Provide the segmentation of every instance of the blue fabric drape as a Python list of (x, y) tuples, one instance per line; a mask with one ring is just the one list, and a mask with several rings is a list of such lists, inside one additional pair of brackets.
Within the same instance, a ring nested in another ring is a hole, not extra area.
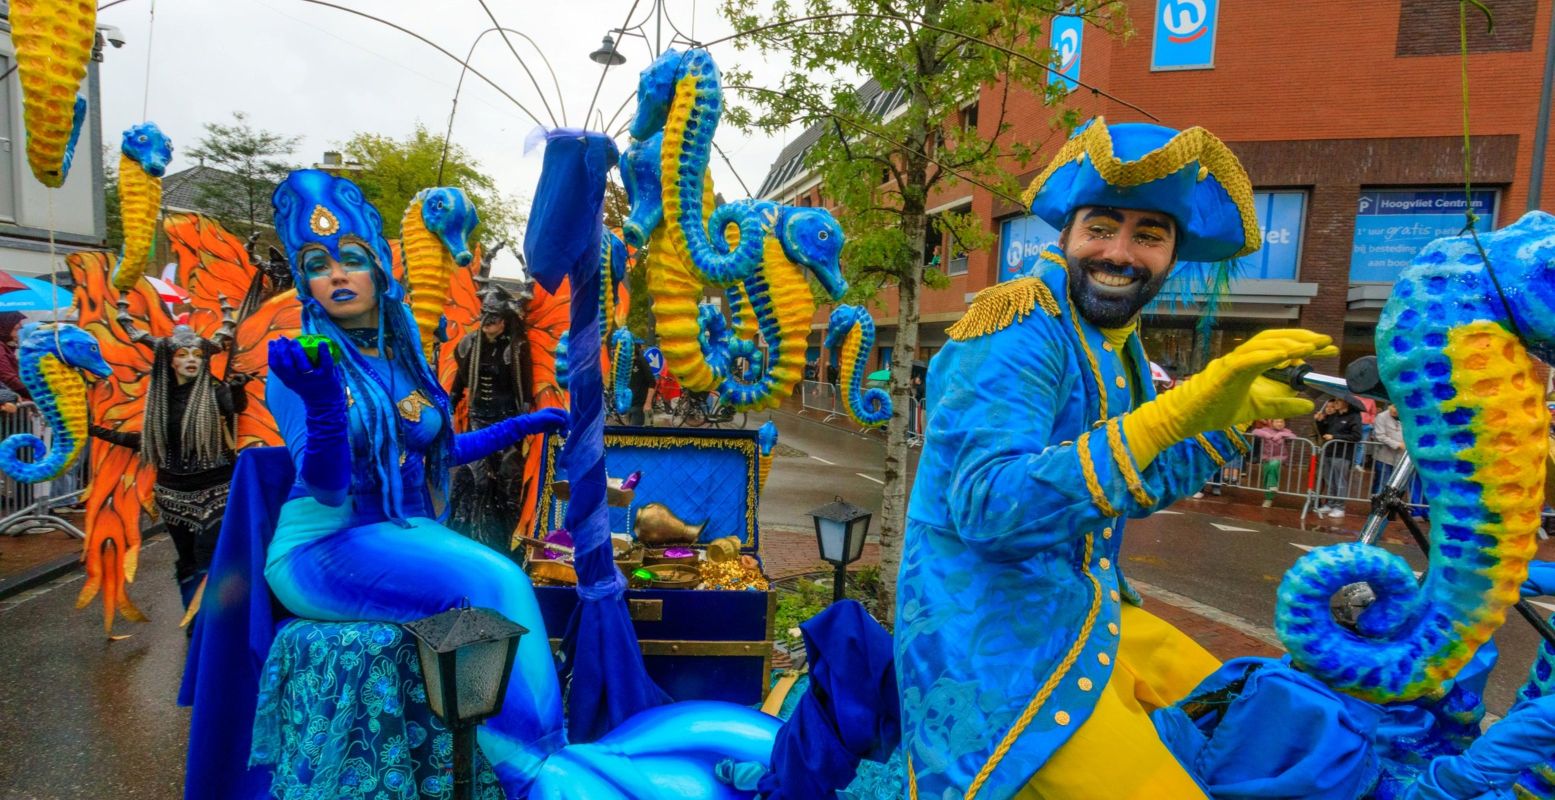
[(245, 449), (237, 459), (224, 520), (190, 646), (178, 702), (193, 707), (186, 769), (185, 800), (242, 800), (268, 797), (271, 780), (269, 768), (248, 768), (251, 739), (261, 669), (272, 644), (277, 621), (288, 614), (273, 605), (264, 572), (267, 544), (275, 529), (280, 509), (295, 479), (292, 461), (285, 447)]
[(758, 793), (767, 800), (804, 800), (831, 796), (853, 782), (861, 760), (886, 761), (897, 748), (902, 733), (891, 637), (856, 601), (846, 600), (833, 605), (800, 626), (811, 665), (810, 687), (778, 733), (772, 752), (771, 769), (758, 783)]
[(668, 702), (668, 697), (647, 677), (624, 597), (625, 582), (613, 561), (607, 512), (603, 428), (603, 385), (599, 365), (599, 302), (603, 282), (598, 256), (603, 229), (602, 208), (605, 175), (618, 158), (613, 141), (601, 134), (575, 130), (549, 131), (542, 170), (524, 243), (527, 266), (537, 281), (550, 292), (566, 277), (571, 285), (569, 363), (576, 365), (568, 379), (573, 427), (560, 459), (572, 487), (564, 524), (573, 536), (579, 600), (563, 638), (564, 674), (570, 676), (567, 712), (569, 739), (574, 742), (595, 741), (634, 713)]

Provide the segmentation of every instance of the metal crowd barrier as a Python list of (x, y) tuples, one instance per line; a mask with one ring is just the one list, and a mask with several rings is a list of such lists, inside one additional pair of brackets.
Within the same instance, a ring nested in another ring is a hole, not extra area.
[[(91, 443), (89, 438), (75, 466), (54, 480), (32, 484), (18, 482), (8, 476), (0, 475), (0, 535), (21, 535), (61, 529), (78, 538), (85, 538), (85, 532), (58, 514), (58, 509), (81, 502), (85, 491)], [(39, 410), (30, 402), (22, 402), (15, 413), (0, 413), (0, 440), (17, 433), (32, 433), (48, 443), (52, 441), (53, 435)], [(29, 463), (34, 457), (25, 450), (18, 458)]]
[(835, 385), (818, 381), (803, 381), (800, 386), (802, 409), (826, 414), (821, 422), (828, 422), (833, 419), (847, 416), (841, 406), (840, 393)]
[(1264, 448), (1262, 440), (1249, 434), (1250, 453), (1237, 458), (1233, 458), (1209, 481), (1208, 486), (1214, 488), (1233, 487), (1259, 492), (1272, 491), (1277, 495), (1309, 498), (1314, 467), (1313, 456), (1317, 449), (1311, 440), (1299, 437), (1285, 440), (1285, 457), (1280, 466), (1278, 478), (1273, 487), (1266, 489), (1263, 484)]
[(923, 447), (927, 422), (926, 411), (921, 403), (915, 398), (909, 398), (907, 443), (909, 447)]

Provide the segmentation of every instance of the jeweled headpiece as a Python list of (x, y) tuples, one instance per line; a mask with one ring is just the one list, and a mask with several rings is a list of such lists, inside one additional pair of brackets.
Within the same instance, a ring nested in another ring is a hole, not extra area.
[(1177, 259), (1194, 262), (1221, 262), (1249, 254), (1261, 247), (1261, 230), (1254, 210), (1251, 182), (1239, 161), (1224, 143), (1201, 127), (1179, 131), (1147, 123), (1123, 123), (1110, 126), (1099, 116), (1078, 129), (1026, 191), (1024, 198), (1032, 213), (1059, 230), (1065, 227), (1076, 209), (1091, 206), (1157, 211), (1171, 215), (1177, 223)]
[(392, 264), (391, 252), (383, 233), (383, 217), (365, 198), (360, 188), (350, 181), (319, 170), (306, 169), (292, 172), (276, 189), (272, 198), (276, 231), (286, 251), (286, 256), (300, 294), (307, 296), (306, 278), (301, 274), (297, 256), (302, 249), (310, 245), (323, 246), (336, 261), (340, 258), (340, 245), (347, 240), (358, 240), (371, 249), (376, 260), (375, 269), (382, 279), (379, 284), (388, 296), (398, 300), (403, 293), (391, 274)]

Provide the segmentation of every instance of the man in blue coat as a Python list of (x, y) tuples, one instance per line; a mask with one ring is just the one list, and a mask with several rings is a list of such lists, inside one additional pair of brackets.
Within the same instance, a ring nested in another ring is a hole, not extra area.
[(1178, 261), (1222, 264), (1255, 251), (1262, 244), (1248, 177), (1226, 146), (1201, 128), (1178, 131), (1147, 124), (1108, 125), (1098, 117), (1079, 130), (1026, 192), (1032, 212), (1063, 232), (1031, 275), (980, 293), (929, 368), (927, 437), (911, 499), (900, 578), (895, 645), (912, 798), (1194, 798), (1203, 792), (1160, 743), (1147, 712), (1185, 696), (1219, 662), (1170, 625), (1145, 612), (1119, 570), (1124, 519), (1147, 515), (1197, 490), (1214, 470), (1248, 448), (1235, 429), (1259, 418), (1310, 414), (1312, 405), (1261, 372), (1334, 352), (1328, 337), (1298, 330), (1263, 331), (1180, 386), (1156, 397), (1136, 328), (1140, 310), (1156, 295)]

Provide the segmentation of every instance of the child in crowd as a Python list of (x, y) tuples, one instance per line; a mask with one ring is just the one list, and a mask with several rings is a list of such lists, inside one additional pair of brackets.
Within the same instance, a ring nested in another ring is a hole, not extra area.
[(1265, 491), (1264, 507), (1271, 507), (1280, 479), (1282, 465), (1288, 457), (1288, 440), (1296, 438), (1294, 432), (1288, 429), (1284, 419), (1271, 419), (1264, 425), (1255, 426), (1249, 433), (1260, 440), (1262, 461), (1262, 485)]

